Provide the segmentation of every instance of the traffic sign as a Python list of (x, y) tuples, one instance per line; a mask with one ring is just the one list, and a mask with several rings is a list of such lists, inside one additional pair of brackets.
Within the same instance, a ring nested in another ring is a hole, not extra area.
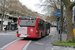
[(54, 13), (54, 16), (58, 15), (56, 14), (58, 13)]
[(57, 15), (60, 15), (60, 11), (59, 12), (58, 10)]

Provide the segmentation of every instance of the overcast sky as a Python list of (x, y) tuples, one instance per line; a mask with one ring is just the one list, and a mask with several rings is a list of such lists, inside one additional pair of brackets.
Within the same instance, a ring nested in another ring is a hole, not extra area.
[(73, 2), (75, 1), (75, 0), (69, 0)]
[(40, 11), (42, 10), (36, 5), (41, 2), (38, 0), (18, 0), (24, 5), (25, 5), (30, 9), (34, 11), (38, 11), (36, 12), (41, 13), (43, 14), (44, 13)]

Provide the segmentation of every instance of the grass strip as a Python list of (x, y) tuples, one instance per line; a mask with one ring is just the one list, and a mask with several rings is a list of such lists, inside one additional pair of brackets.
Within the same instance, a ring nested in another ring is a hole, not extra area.
[(61, 45), (70, 46), (75, 46), (75, 43), (70, 42), (66, 41), (54, 41), (53, 44)]

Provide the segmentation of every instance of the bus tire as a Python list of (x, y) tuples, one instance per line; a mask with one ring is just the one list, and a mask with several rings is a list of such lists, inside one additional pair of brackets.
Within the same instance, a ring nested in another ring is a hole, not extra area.
[(45, 36), (47, 36), (47, 32), (46, 30)]
[(43, 36), (41, 32), (41, 34), (41, 39)]

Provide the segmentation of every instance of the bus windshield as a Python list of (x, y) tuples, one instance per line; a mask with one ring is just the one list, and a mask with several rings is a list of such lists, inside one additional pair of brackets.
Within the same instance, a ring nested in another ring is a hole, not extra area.
[(37, 20), (26, 20), (20, 19), (19, 22), (21, 27), (35, 27), (36, 21)]

